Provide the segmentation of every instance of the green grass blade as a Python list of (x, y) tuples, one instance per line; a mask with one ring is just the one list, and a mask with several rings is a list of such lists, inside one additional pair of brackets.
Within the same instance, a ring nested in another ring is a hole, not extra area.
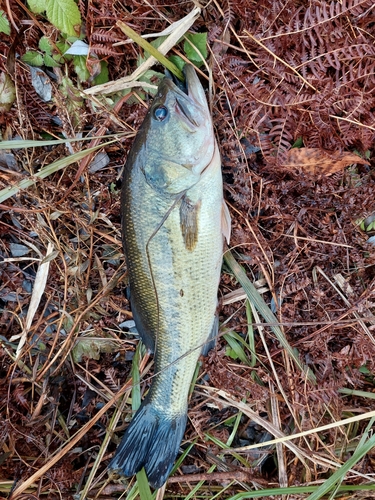
[(237, 262), (229, 250), (224, 254), (224, 259), (229, 268), (230, 268), (245, 291), (249, 300), (255, 307), (267, 323), (272, 324), (271, 328), (280, 343), (299, 368), (314, 385), (316, 381), (314, 374), (309, 369), (304, 367), (300, 360), (296, 351), (292, 349), (280, 327), (278, 325), (278, 321), (262, 297), (251, 282), (243, 269)]
[(245, 365), (251, 366), (248, 357), (245, 352), (242, 346), (242, 345), (246, 345), (242, 338), (238, 339), (239, 336), (234, 332), (228, 332), (223, 335), (224, 338), (229, 345), (230, 347), (233, 351), (236, 357), (242, 361)]
[[(138, 484), (136, 481), (132, 486), (130, 490), (129, 492), (128, 490), (126, 497), (124, 497), (124, 500), (140, 500), (140, 497)], [(125, 486), (124, 484), (124, 488), (125, 490)]]
[(140, 373), (139, 368), (141, 356), (142, 346), (142, 342), (138, 342), (138, 344), (132, 360), (131, 376), (132, 380), (132, 410), (135, 411), (140, 407), (141, 403), (140, 380)]
[(247, 300), (246, 303), (246, 314), (248, 325), (248, 336), (249, 348), (251, 355), (250, 366), (253, 367), (256, 365), (257, 360), (255, 347), (255, 343), (254, 330), (252, 326), (252, 322), (253, 320), (251, 306), (249, 300)]
[(242, 416), (243, 415), (241, 411), (237, 414), (233, 427), (232, 431), (226, 443), (227, 446), (230, 447), (232, 446), (233, 441), (237, 434), (239, 425), (240, 425), (241, 420)]
[(375, 419), (373, 416), (367, 425), (365, 430), (360, 440), (356, 449), (356, 451), (363, 446), (364, 446), (365, 443), (369, 433), (373, 426)]
[[(331, 476), (309, 496), (306, 500), (319, 500), (323, 496), (335, 486), (337, 482), (343, 481), (345, 476), (347, 472), (355, 466), (362, 458), (365, 455), (375, 446), (375, 435), (366, 441), (368, 442), (360, 443), (350, 459), (348, 460)], [(371, 422), (371, 426), (372, 426), (374, 419), (372, 419), (367, 427), (368, 430)]]
[(93, 152), (117, 141), (115, 139), (104, 144), (101, 144), (91, 148), (81, 151), (58, 160), (43, 168), (32, 176), (26, 178), (22, 180), (14, 186), (10, 186), (0, 191), (0, 203), (1, 203), (13, 196), (17, 194), (20, 190), (25, 189), (35, 184), (39, 179), (43, 179), (56, 172), (78, 161)]
[[(185, 500), (188, 500), (193, 499), (198, 497), (195, 497), (195, 493), (199, 492), (199, 490), (204, 483), (206, 481), (202, 480), (194, 487), (186, 497)], [(208, 474), (214, 471), (216, 467), (216, 465), (212, 465), (207, 472)]]
[(119, 138), (123, 134), (109, 134), (111, 135), (99, 136), (90, 136), (78, 138), (55, 139), (51, 140), (18, 140), (0, 141), (0, 150), (24, 149), (29, 148), (42, 147), (63, 144), (77, 142), (87, 141), (91, 141), (94, 139), (102, 139)]
[[(229, 446), (221, 441), (221, 440), (214, 436), (213, 436), (207, 432), (203, 435), (205, 435), (206, 439), (208, 439), (222, 449), (225, 450), (229, 448)], [(239, 454), (238, 454), (233, 451), (232, 450), (231, 455), (239, 461), (243, 466), (247, 467), (250, 465), (249, 464), (245, 458)]]
[(153, 495), (150, 488), (145, 470), (142, 467), (141, 471), (138, 472), (136, 476), (137, 477), (137, 481), (140, 497), (141, 500), (153, 500)]
[[(274, 498), (275, 495), (291, 495), (291, 498), (295, 498), (294, 495), (298, 495), (311, 493), (317, 490), (319, 488), (316, 486), (296, 486), (298, 487), (277, 488), (269, 489), (265, 489), (256, 491), (239, 493), (229, 498), (228, 500), (239, 500), (257, 498), (266, 498), (270, 497)], [(345, 485), (338, 488), (339, 493), (349, 492), (370, 491), (375, 491), (375, 484), (369, 485)], [(309, 496), (306, 500), (310, 499)]]
[(152, 55), (156, 59), (166, 68), (178, 78), (182, 81), (184, 80), (184, 76), (180, 70), (160, 52), (131, 28), (121, 21), (117, 21), (116, 23), (125, 34), (141, 47)]
[(190, 385), (188, 396), (190, 398), (194, 390), (200, 371), (201, 365), (202, 367), (202, 362), (198, 361), (196, 365), (194, 374), (191, 382)]
[(366, 398), (375, 399), (375, 393), (371, 393), (364, 391), (348, 389), (349, 388), (342, 388), (337, 391), (339, 392), (346, 395), (351, 395)]
[(190, 443), (188, 447), (184, 450), (180, 457), (179, 457), (175, 463), (171, 472), (170, 475), (173, 475), (181, 465), (186, 457), (190, 452), (191, 450), (195, 445), (197, 441), (197, 439), (196, 439), (191, 443)]

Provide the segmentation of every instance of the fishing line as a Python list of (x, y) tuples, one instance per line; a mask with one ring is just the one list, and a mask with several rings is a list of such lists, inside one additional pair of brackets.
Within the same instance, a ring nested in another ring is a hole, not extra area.
[(146, 255), (152, 283), (156, 299), (157, 311), (157, 330), (155, 334), (155, 345), (154, 354), (156, 354), (156, 341), (159, 333), (160, 323), (160, 312), (158, 295), (155, 280), (153, 274), (151, 265), (151, 261), (149, 251), (149, 245), (151, 241), (156, 235), (167, 219), (172, 211), (181, 200), (186, 193), (187, 189), (179, 193), (171, 206), (167, 211), (162, 218), (160, 223), (156, 227), (146, 243)]

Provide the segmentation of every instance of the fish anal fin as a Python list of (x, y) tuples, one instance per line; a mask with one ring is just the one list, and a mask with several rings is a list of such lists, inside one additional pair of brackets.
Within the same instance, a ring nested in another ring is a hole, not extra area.
[(212, 350), (215, 346), (217, 341), (219, 328), (219, 319), (217, 314), (215, 314), (215, 315), (211, 331), (204, 346), (203, 346), (201, 354), (206, 357), (211, 349)]
[(190, 251), (194, 250), (198, 240), (198, 219), (201, 201), (194, 203), (186, 196), (184, 196), (181, 201), (180, 210), (180, 225), (184, 242), (186, 248)]
[(231, 231), (231, 218), (228, 207), (227, 206), (224, 200), (223, 200), (222, 204), (221, 219), (222, 234), (223, 234), (227, 242), (228, 245), (230, 241)]

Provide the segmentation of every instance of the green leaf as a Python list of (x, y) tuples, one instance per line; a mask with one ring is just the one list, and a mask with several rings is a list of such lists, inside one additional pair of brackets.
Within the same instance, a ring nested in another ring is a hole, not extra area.
[(32, 13), (38, 14), (43, 13), (46, 9), (46, 0), (28, 0), (28, 5)]
[[(161, 73), (153, 70), (147, 70), (144, 74), (140, 76), (138, 80), (142, 82), (145, 82), (151, 84), (156, 85), (164, 78), (164, 74)], [(156, 88), (154, 89), (150, 88), (146, 90), (150, 95), (155, 95), (157, 90)], [(142, 96), (142, 100), (144, 97), (145, 93), (138, 91), (139, 95)]]
[(169, 62), (170, 60), (181, 72), (185, 64), (185, 61), (180, 57), (176, 55), (173, 55), (168, 58)]
[(44, 57), (44, 62), (45, 66), (50, 67), (59, 67), (60, 65), (55, 59), (48, 54), (47, 53)]
[(5, 73), (1, 72), (0, 75), (0, 113), (5, 111), (9, 111), (16, 97), (14, 84), (10, 76)]
[(32, 66), (34, 66), (39, 67), (43, 65), (44, 59), (43, 61), (43, 57), (39, 52), (33, 51), (27, 51), (21, 58), (22, 61)]
[(187, 57), (190, 61), (198, 66), (202, 65), (208, 54), (207, 49), (207, 33), (201, 33), (189, 34), (189, 33), (185, 35), (184, 50)]
[(298, 137), (292, 146), (292, 148), (302, 148), (304, 146), (303, 139), (304, 138), (300, 137), (299, 138)]
[(62, 32), (75, 37), (80, 32), (81, 18), (78, 7), (74, 0), (48, 0), (47, 5), (46, 12), (48, 20), (57, 28)]
[(106, 61), (102, 61), (100, 62), (101, 66), (101, 71), (99, 75), (95, 77), (93, 81), (94, 85), (97, 85), (107, 83), (109, 80), (108, 64)]
[(75, 71), (81, 82), (87, 81), (90, 76), (90, 74), (87, 68), (86, 63), (86, 56), (73, 56), (74, 66)]
[(229, 355), (233, 359), (240, 359), (245, 365), (250, 365), (248, 358), (246, 354), (241, 345), (241, 341), (244, 341), (234, 332), (229, 332), (223, 335), (230, 347), (225, 354)]
[(60, 65), (64, 63), (65, 62), (65, 58), (59, 53), (54, 53), (52, 56), (52, 57), (56, 63), (58, 63)]
[(82, 117), (82, 108), (84, 104), (83, 98), (80, 92), (74, 85), (70, 78), (67, 76), (63, 76), (61, 80), (60, 86), (60, 90), (63, 95), (67, 98), (66, 103), (66, 110), (70, 118), (71, 123), (75, 126), (81, 123)]
[[(156, 49), (158, 49), (163, 42), (169, 37), (167, 36), (161, 36), (150, 42), (146, 42)], [(138, 67), (144, 62), (151, 56), (150, 52), (146, 49), (144, 51), (143, 57), (140, 53), (137, 58), (137, 65)]]
[(118, 349), (118, 346), (115, 341), (110, 339), (93, 337), (83, 337), (77, 339), (76, 343), (72, 350), (72, 354), (74, 362), (78, 363), (82, 361), (83, 357), (91, 359), (99, 360), (102, 353), (111, 353)]
[(366, 365), (362, 365), (359, 369), (359, 372), (365, 375), (372, 375), (372, 373), (368, 368)]
[(52, 55), (52, 46), (50, 41), (46, 36), (42, 36), (39, 41), (38, 48), (39, 46), (39, 49), (49, 55)]
[(62, 54), (63, 54), (70, 48), (70, 44), (65, 40), (61, 40), (56, 42), (56, 46), (60, 52)]
[(5, 12), (2, 10), (0, 10), (0, 33), (5, 33), (6, 35), (10, 35), (10, 24), (8, 20), (5, 15)]

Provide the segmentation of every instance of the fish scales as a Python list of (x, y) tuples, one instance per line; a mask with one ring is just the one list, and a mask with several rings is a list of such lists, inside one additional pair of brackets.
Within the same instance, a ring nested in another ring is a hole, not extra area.
[[(148, 250), (150, 265), (157, 292), (157, 306), (152, 308), (152, 322), (156, 336), (156, 346), (155, 373), (160, 372), (151, 389), (152, 397), (166, 415), (173, 414), (177, 409), (181, 412), (186, 412), (186, 396), (201, 348), (204, 344), (212, 328), (217, 302), (217, 288), (220, 275), (222, 252), (222, 246), (214, 243), (222, 240), (220, 221), (222, 197), (217, 196), (221, 189), (212, 189), (213, 176), (211, 172), (200, 183), (187, 192), (189, 198), (199, 197), (211, 187), (209, 191), (210, 195), (204, 198), (201, 205), (197, 244), (194, 251), (187, 250), (181, 234), (179, 204), (172, 209), (165, 222), (152, 239), (151, 235), (160, 220), (160, 215), (156, 214), (156, 219), (148, 230), (142, 224), (143, 215), (150, 214), (145, 204), (136, 211), (138, 218), (134, 223), (149, 243)], [(144, 287), (150, 285), (146, 281), (139, 284), (139, 294), (143, 295)], [(143, 186), (145, 198), (152, 194), (147, 186)], [(215, 181), (221, 185), (221, 174), (218, 168)], [(143, 259), (147, 262), (147, 254)], [(129, 252), (130, 259), (133, 252)], [(217, 217), (216, 223), (212, 222)]]
[[(199, 355), (217, 325), (215, 318), (223, 249), (223, 233), (227, 233), (230, 222), (223, 203), (222, 180), (220, 158), (203, 90), (192, 66), (186, 66), (188, 94), (184, 95), (170, 79), (163, 80), (152, 105), (139, 131), (127, 161), (123, 182), (122, 205), (123, 241), (129, 276), (131, 305), (137, 328), (145, 344), (155, 352), (155, 375), (150, 390), (128, 428), (109, 468), (128, 476), (145, 467), (150, 484), (159, 488), (166, 480), (177, 454), (186, 424), (188, 392)], [(156, 118), (160, 111), (162, 120)]]

